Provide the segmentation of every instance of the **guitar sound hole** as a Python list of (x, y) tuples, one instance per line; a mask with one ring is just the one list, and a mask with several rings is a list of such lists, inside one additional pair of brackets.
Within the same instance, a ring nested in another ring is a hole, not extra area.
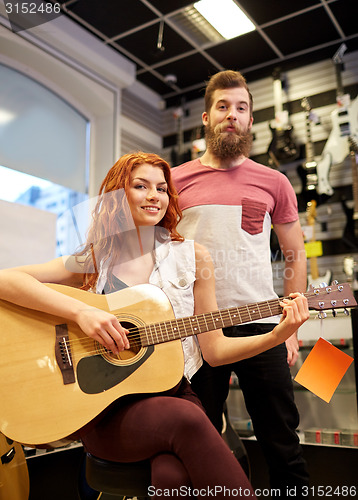
[(141, 341), (139, 332), (137, 326), (127, 321), (120, 320), (121, 325), (129, 331), (128, 337), (130, 344), (130, 348), (115, 354), (110, 351), (102, 346), (99, 347), (102, 352), (103, 357), (112, 363), (119, 364), (117, 363), (125, 362), (130, 360), (135, 361), (133, 358), (136, 358), (142, 349)]
[(138, 329), (136, 326), (131, 323), (122, 321), (121, 324), (124, 328), (128, 329), (130, 333), (129, 333), (128, 337), (130, 344), (130, 349), (128, 350), (123, 351), (122, 354), (127, 352), (128, 353), (132, 353), (132, 355), (137, 355), (141, 348), (142, 348), (141, 341)]

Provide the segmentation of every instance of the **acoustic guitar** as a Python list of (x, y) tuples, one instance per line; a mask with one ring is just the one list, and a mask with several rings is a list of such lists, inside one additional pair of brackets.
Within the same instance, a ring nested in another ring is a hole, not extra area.
[[(51, 443), (70, 435), (87, 423), (118, 398), (130, 394), (163, 392), (176, 386), (183, 376), (184, 363), (181, 338), (282, 313), (279, 298), (258, 303), (177, 319), (166, 295), (160, 288), (149, 284), (139, 285), (106, 295), (99, 295), (63, 285), (49, 284), (51, 288), (82, 301), (87, 304), (113, 313), (129, 331), (130, 349), (115, 355), (84, 334), (74, 322), (64, 323), (62, 318), (21, 307), (5, 301), (0, 301), (0, 315), (2, 327), (0, 338), (0, 375), (1, 379), (0, 390), (0, 431), (16, 441), (31, 445)], [(342, 284), (323, 289), (319, 288), (310, 290), (306, 294), (310, 308), (320, 310), (342, 307), (354, 307), (356, 303), (349, 286)]]
[(29, 476), (25, 456), (21, 445), (11, 440), (1, 433), (0, 434), (0, 500), (28, 500), (29, 496)]

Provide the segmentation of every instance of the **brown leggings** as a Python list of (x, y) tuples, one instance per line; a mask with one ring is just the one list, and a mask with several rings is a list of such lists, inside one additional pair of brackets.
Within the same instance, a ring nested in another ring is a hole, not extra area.
[(245, 498), (256, 498), (245, 474), (226, 444), (200, 407), (192, 402), (179, 397), (163, 396), (155, 396), (123, 402), (118, 401), (92, 425), (81, 432), (81, 437), (87, 451), (98, 457), (112, 461), (129, 462), (150, 459), (152, 472), (152, 498), (211, 497), (218, 499), (238, 497)]

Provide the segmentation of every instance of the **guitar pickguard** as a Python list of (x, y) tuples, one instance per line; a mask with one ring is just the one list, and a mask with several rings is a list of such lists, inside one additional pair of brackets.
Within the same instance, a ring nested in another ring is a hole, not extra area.
[(100, 354), (83, 358), (78, 362), (77, 369), (77, 379), (80, 389), (87, 394), (98, 394), (114, 387), (126, 379), (140, 367), (149, 357), (154, 351), (154, 346), (148, 346), (141, 354), (136, 362), (132, 362), (117, 364), (111, 363)]

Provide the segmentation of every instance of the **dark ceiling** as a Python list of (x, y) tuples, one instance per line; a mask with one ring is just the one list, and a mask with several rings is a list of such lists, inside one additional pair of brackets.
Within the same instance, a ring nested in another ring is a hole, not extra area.
[[(358, 49), (357, 0), (235, 0), (257, 26), (255, 31), (227, 41), (222, 39), (213, 42), (192, 26), (185, 15), (194, 3), (187, 0), (72, 0), (60, 2), (64, 13), (106, 44), (122, 54), (136, 64), (137, 79), (160, 95), (171, 106), (202, 96), (203, 83), (214, 73), (223, 69), (239, 70), (251, 81), (271, 75), (277, 65), (284, 71), (332, 57), (342, 43), (346, 44), (348, 53)], [(172, 81), (169, 75), (175, 75), (176, 82)], [(216, 1), (220, 10), (220, 0)]]

